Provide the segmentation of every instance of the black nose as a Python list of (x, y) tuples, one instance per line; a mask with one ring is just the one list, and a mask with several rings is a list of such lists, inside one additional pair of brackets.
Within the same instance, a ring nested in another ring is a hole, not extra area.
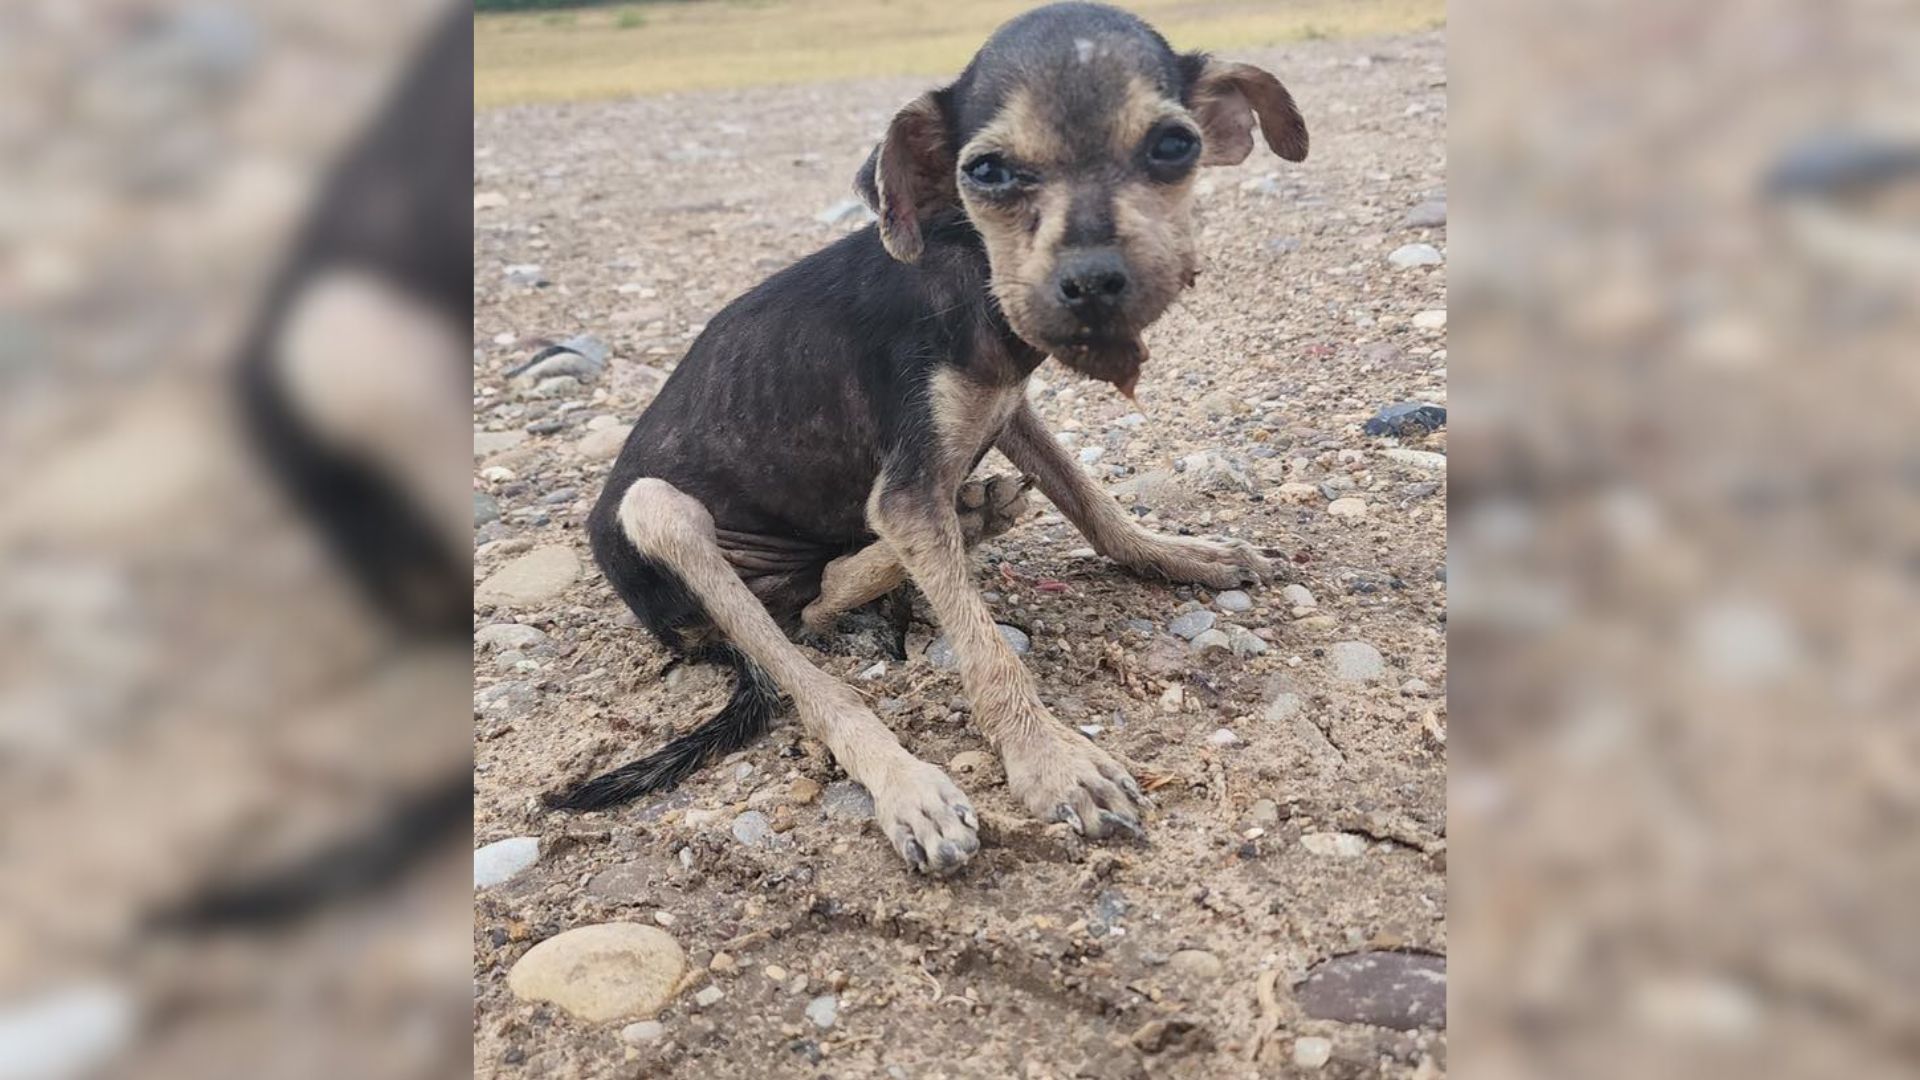
[(1104, 314), (1117, 307), (1128, 287), (1129, 280), (1125, 264), (1117, 252), (1106, 249), (1068, 254), (1061, 258), (1055, 276), (1056, 289), (1061, 302), (1076, 315), (1090, 316)]

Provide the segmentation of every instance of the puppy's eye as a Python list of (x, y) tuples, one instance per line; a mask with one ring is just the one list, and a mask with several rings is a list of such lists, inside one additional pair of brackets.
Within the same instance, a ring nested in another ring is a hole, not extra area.
[(964, 171), (970, 181), (984, 188), (1001, 188), (1012, 184), (1016, 178), (1015, 173), (999, 155), (989, 154), (977, 158), (967, 165)]
[(1197, 151), (1199, 144), (1194, 135), (1184, 129), (1174, 128), (1161, 133), (1154, 141), (1149, 150), (1149, 159), (1157, 165), (1182, 165)]

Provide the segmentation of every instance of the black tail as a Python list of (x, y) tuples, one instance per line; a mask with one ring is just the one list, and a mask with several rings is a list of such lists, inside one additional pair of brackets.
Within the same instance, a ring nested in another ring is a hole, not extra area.
[(712, 719), (647, 756), (545, 800), (548, 808), (577, 811), (601, 809), (647, 793), (670, 789), (682, 782), (705, 762), (748, 745), (768, 730), (781, 702), (778, 689), (760, 667), (731, 646), (721, 646), (712, 651), (712, 658), (730, 664), (737, 680), (730, 700)]

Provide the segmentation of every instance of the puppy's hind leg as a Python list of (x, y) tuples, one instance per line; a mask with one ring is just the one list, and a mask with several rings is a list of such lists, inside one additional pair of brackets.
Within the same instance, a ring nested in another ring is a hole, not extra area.
[(728, 563), (719, 547), (711, 515), (699, 502), (661, 479), (636, 480), (621, 499), (618, 517), (622, 531), (642, 556), (660, 563), (678, 577), (730, 644), (766, 673), (790, 697), (807, 732), (822, 742), (851, 777), (866, 786), (875, 798), (876, 822), (911, 866), (934, 874), (958, 869), (977, 849), (977, 816), (964, 794), (938, 769), (911, 756), (854, 691), (812, 665), (785, 636), (772, 616)]
[[(801, 614), (806, 629), (820, 634), (831, 628), (837, 616), (883, 597), (905, 583), (908, 576), (897, 555), (881, 540), (827, 564), (819, 595)], [(1028, 493), (1033, 483), (1025, 477), (1004, 474), (962, 484), (956, 499), (956, 511), (967, 548), (1004, 533), (1027, 515), (1029, 508)]]

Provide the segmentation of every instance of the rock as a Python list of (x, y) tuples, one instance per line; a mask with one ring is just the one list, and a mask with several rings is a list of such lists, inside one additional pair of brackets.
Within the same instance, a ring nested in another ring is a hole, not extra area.
[(1396, 268), (1405, 269), (1439, 265), (1444, 262), (1444, 258), (1439, 250), (1430, 244), (1422, 243), (1415, 243), (1402, 246), (1394, 250), (1388, 257), (1389, 263)]
[(1211, 629), (1217, 620), (1216, 614), (1204, 609), (1196, 609), (1175, 618), (1168, 625), (1168, 632), (1191, 642), (1202, 633)]
[(582, 457), (590, 461), (607, 461), (615, 458), (623, 447), (631, 429), (627, 426), (591, 430), (577, 442), (576, 450)]
[(1090, 446), (1081, 449), (1078, 456), (1080, 462), (1084, 465), (1092, 465), (1098, 463), (1105, 453), (1105, 448), (1101, 446)]
[(1380, 677), (1385, 671), (1384, 658), (1377, 648), (1367, 643), (1356, 641), (1345, 641), (1332, 645), (1327, 652), (1334, 676), (1342, 681), (1353, 682), (1365, 682)]
[(837, 996), (829, 994), (816, 997), (810, 1000), (805, 1009), (805, 1016), (815, 1027), (821, 1030), (831, 1029), (837, 1021), (839, 1002)]
[(120, 1056), (139, 1033), (142, 1019), (140, 1003), (127, 989), (109, 982), (91, 981), (49, 991), (10, 992), (4, 1006), (0, 1006), (0, 1076), (30, 1080), (104, 1075), (107, 1062)]
[(1447, 456), (1436, 452), (1397, 447), (1390, 447), (1381, 452), (1390, 460), (1429, 472), (1446, 473), (1448, 461)]
[(542, 267), (536, 264), (513, 264), (504, 267), (503, 272), (509, 283), (534, 288), (547, 286), (552, 283), (544, 276)]
[(1301, 845), (1315, 855), (1339, 858), (1355, 858), (1365, 854), (1367, 847), (1365, 838), (1355, 834), (1340, 832), (1318, 832), (1305, 834), (1301, 838)]
[(854, 222), (864, 223), (874, 220), (875, 215), (862, 199), (855, 198), (846, 198), (832, 205), (815, 215), (814, 219), (821, 224), (832, 227), (840, 226)]
[(574, 928), (533, 946), (508, 972), (508, 987), (519, 1000), (548, 1002), (591, 1024), (629, 1017), (650, 1015), (665, 1005), (686, 970), (684, 951), (671, 935), (654, 927), (630, 923), (611, 923)]
[(1232, 653), (1236, 656), (1244, 658), (1265, 655), (1271, 648), (1266, 641), (1253, 632), (1242, 627), (1234, 626), (1227, 630), (1228, 645)]
[(484, 580), (475, 590), (475, 600), (510, 606), (533, 606), (556, 598), (577, 580), (581, 572), (579, 560), (570, 547), (550, 546), (536, 549), (511, 561)]
[(1447, 201), (1443, 199), (1434, 199), (1421, 202), (1410, 209), (1404, 219), (1405, 226), (1412, 228), (1433, 228), (1442, 227), (1447, 224)]
[(775, 833), (768, 818), (758, 810), (749, 810), (739, 815), (732, 824), (731, 831), (736, 840), (748, 846), (763, 846), (770, 843)]
[(1253, 602), (1249, 594), (1241, 590), (1228, 590), (1218, 594), (1215, 598), (1215, 604), (1223, 611), (1235, 613), (1246, 612), (1252, 608)]
[(1277, 826), (1281, 819), (1277, 803), (1273, 800), (1263, 798), (1255, 802), (1249, 809), (1247, 819), (1252, 825), (1270, 830)]
[(1296, 481), (1281, 484), (1276, 492), (1277, 497), (1285, 502), (1300, 504), (1314, 503), (1320, 501), (1320, 491), (1315, 485)]
[(480, 649), (498, 651), (514, 650), (525, 651), (547, 645), (550, 640), (547, 634), (536, 627), (513, 623), (494, 623), (482, 627), (474, 633), (474, 645)]
[(703, 1009), (712, 1007), (725, 998), (725, 992), (719, 986), (710, 985), (703, 988), (693, 996), (694, 1005)]
[(1298, 630), (1305, 632), (1320, 632), (1334, 630), (1338, 625), (1338, 621), (1334, 616), (1323, 614), (1314, 614), (1294, 619), (1291, 625)]
[(861, 785), (851, 780), (835, 782), (826, 786), (821, 796), (821, 805), (827, 817), (835, 820), (853, 822), (869, 820), (874, 816), (874, 804), (871, 794)]
[(1332, 501), (1327, 508), (1330, 515), (1347, 520), (1355, 520), (1365, 517), (1369, 511), (1365, 499), (1354, 496), (1344, 496)]
[(1175, 952), (1168, 960), (1168, 967), (1186, 978), (1195, 979), (1216, 979), (1223, 973), (1224, 967), (1220, 959), (1214, 954), (1204, 950), (1186, 949)]
[(1343, 497), (1354, 490), (1356, 486), (1355, 482), (1348, 476), (1341, 475), (1331, 477), (1323, 481), (1318, 485), (1318, 489), (1323, 498), (1329, 501), (1333, 501)]
[(1282, 589), (1281, 595), (1291, 606), (1312, 609), (1317, 607), (1317, 601), (1311, 591), (1299, 584), (1289, 584)]
[(1207, 745), (1218, 748), (1230, 748), (1243, 745), (1243, 741), (1236, 733), (1226, 728), (1220, 728), (1211, 733), (1206, 739)]
[(1201, 451), (1182, 458), (1178, 466), (1186, 488), (1193, 491), (1211, 493), (1230, 491), (1251, 492), (1255, 490), (1255, 486), (1243, 468), (1235, 462), (1215, 451)]
[(598, 359), (565, 346), (552, 346), (542, 352), (515, 376), (535, 386), (550, 378), (571, 377), (581, 382), (590, 381), (598, 377), (604, 368), (606, 352), (604, 346), (598, 346)]
[(533, 389), (534, 396), (545, 398), (570, 397), (581, 393), (583, 386), (581, 380), (571, 375), (555, 375), (538, 380)]
[(1383, 407), (1363, 425), (1363, 433), (1372, 436), (1406, 436), (1436, 431), (1445, 425), (1447, 417), (1446, 407), (1411, 401), (1406, 401)]
[(1315, 966), (1295, 989), (1295, 997), (1308, 1017), (1350, 1023), (1363, 1023), (1402, 1030), (1421, 1028), (1443, 1029), (1446, 1025), (1446, 958), (1427, 953), (1371, 951), (1335, 957)]
[(1333, 1046), (1331, 1040), (1324, 1037), (1312, 1036), (1304, 1036), (1296, 1039), (1293, 1046), (1292, 1059), (1295, 1066), (1307, 1070), (1317, 1070), (1326, 1065), (1331, 1058)]
[(1280, 723), (1291, 719), (1299, 713), (1302, 707), (1302, 699), (1292, 692), (1281, 692), (1269, 703), (1263, 714), (1265, 720), (1272, 723)]
[(645, 1046), (657, 1042), (666, 1035), (665, 1025), (655, 1020), (648, 1020), (634, 1023), (623, 1027), (620, 1032), (620, 1039), (629, 1045), (636, 1046)]
[(476, 459), (484, 458), (518, 446), (524, 443), (528, 437), (526, 433), (520, 430), (498, 431), (474, 430), (474, 455)]
[[(952, 670), (958, 668), (958, 660), (946, 635), (941, 635), (929, 646), (926, 655), (930, 662), (943, 669)], [(1016, 655), (1027, 655), (1031, 650), (1031, 640), (1028, 634), (1017, 627), (1005, 624), (997, 624), (997, 629)]]
[(1208, 629), (1192, 638), (1191, 647), (1194, 652), (1203, 655), (1213, 652), (1232, 652), (1232, 640), (1226, 632), (1218, 629)]
[(477, 212), (482, 211), (505, 208), (509, 205), (508, 197), (501, 193), (488, 191), (489, 192), (475, 192), (473, 196), (473, 210)]
[(1425, 310), (1415, 314), (1411, 321), (1414, 328), (1433, 330), (1444, 329), (1447, 325), (1447, 312), (1443, 308), (1434, 310)]
[(475, 889), (486, 888), (506, 882), (535, 863), (539, 854), (539, 841), (537, 837), (513, 837), (488, 844), (474, 851), (474, 885)]
[(474, 527), (477, 528), (499, 519), (501, 515), (501, 509), (496, 499), (485, 492), (475, 491), (473, 495)]
[(791, 801), (799, 805), (806, 805), (813, 802), (821, 796), (822, 788), (818, 782), (808, 777), (801, 777), (794, 780), (789, 788), (788, 796)]

